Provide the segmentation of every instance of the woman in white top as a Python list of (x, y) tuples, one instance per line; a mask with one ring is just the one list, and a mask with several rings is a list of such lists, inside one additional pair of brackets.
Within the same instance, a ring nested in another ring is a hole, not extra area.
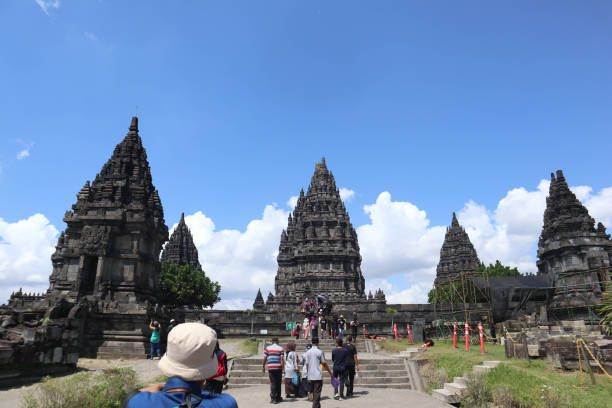
[(310, 330), (310, 322), (308, 318), (309, 317), (305, 317), (303, 322), (303, 326), (302, 326), (304, 333), (304, 339), (308, 339), (309, 338)]
[(285, 376), (284, 380), (285, 384), (285, 390), (286, 398), (288, 398), (293, 394), (296, 398), (298, 393), (298, 388), (293, 385), (292, 381), (294, 374), (299, 374), (298, 355), (296, 351), (295, 352), (296, 346), (293, 342), (287, 344), (286, 348), (285, 365)]

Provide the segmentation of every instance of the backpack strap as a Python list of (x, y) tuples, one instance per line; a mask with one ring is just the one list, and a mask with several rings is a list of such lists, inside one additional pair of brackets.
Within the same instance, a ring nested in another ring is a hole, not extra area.
[[(202, 398), (194, 394), (192, 394), (190, 390), (183, 388), (175, 388), (164, 391), (167, 393), (178, 392), (186, 392), (187, 394), (185, 398), (185, 401), (178, 405), (172, 408), (193, 408), (198, 406), (202, 400)], [(191, 400), (193, 396), (194, 400)]]

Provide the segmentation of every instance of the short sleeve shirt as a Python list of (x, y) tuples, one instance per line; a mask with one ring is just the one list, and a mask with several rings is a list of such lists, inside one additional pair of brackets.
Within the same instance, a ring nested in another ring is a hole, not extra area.
[(334, 363), (334, 371), (344, 371), (346, 368), (346, 362), (348, 354), (348, 352), (345, 348), (341, 347), (340, 348), (336, 347), (332, 352), (332, 359)]
[(316, 381), (322, 379), (321, 364), (326, 363), (326, 360), (323, 352), (317, 347), (313, 346), (311, 349), (304, 354), (304, 359), (307, 369), (307, 376), (308, 380)]
[(267, 358), (268, 370), (282, 370), (281, 361), (281, 357), (283, 354), (283, 348), (277, 344), (273, 344), (265, 348), (264, 354)]
[(346, 365), (349, 366), (354, 366), (355, 364), (354, 356), (357, 355), (357, 351), (355, 345), (352, 343), (346, 343), (344, 346), (348, 353), (346, 360)]

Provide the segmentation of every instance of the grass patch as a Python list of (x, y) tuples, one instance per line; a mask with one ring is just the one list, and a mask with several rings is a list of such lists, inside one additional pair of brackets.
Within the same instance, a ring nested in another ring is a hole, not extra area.
[(408, 339), (400, 339), (397, 341), (389, 339), (390, 340), (377, 340), (381, 348), (386, 351), (391, 352), (398, 352), (403, 351), (410, 347), (415, 347), (415, 345), (410, 345)]
[(58, 407), (65, 408), (112, 408), (121, 407), (128, 393), (136, 388), (136, 372), (130, 368), (111, 368), (103, 370), (102, 374), (94, 375), (84, 372), (65, 378), (52, 379), (47, 377), (30, 393), (24, 396), (21, 402), (21, 408), (54, 408)]
[[(533, 359), (530, 365), (527, 360), (511, 359), (505, 359), (504, 346), (493, 344), (485, 344), (486, 354), (481, 356), (479, 347), (472, 347), (468, 353), (461, 349), (453, 350), (452, 341), (438, 340), (433, 348), (428, 348), (422, 355), (430, 360), (437, 372), (446, 374), (450, 382), (455, 377), (470, 371), (472, 366), (479, 364), (486, 360), (501, 360), (502, 364), (485, 375), (487, 388), (490, 392), (489, 398), (496, 400), (498, 406), (547, 408), (552, 407), (597, 408), (609, 407), (612, 400), (612, 381), (603, 375), (596, 375), (596, 385), (580, 387), (580, 381), (578, 372), (568, 372), (553, 368), (552, 363), (547, 360)], [(588, 384), (588, 376), (584, 375), (584, 383)]]
[(254, 341), (250, 339), (245, 339), (238, 345), (238, 349), (244, 353), (254, 355), (252, 354), (257, 354), (258, 350), (258, 341)]

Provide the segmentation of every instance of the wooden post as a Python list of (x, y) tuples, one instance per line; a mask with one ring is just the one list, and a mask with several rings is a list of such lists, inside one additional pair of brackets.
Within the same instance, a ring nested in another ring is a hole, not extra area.
[(582, 360), (586, 366), (586, 370), (589, 374), (591, 381), (591, 385), (595, 385), (595, 378), (591, 367), (590, 364), (587, 353), (585, 349), (583, 341), (581, 337), (578, 337), (579, 339), (580, 350), (582, 355)]

